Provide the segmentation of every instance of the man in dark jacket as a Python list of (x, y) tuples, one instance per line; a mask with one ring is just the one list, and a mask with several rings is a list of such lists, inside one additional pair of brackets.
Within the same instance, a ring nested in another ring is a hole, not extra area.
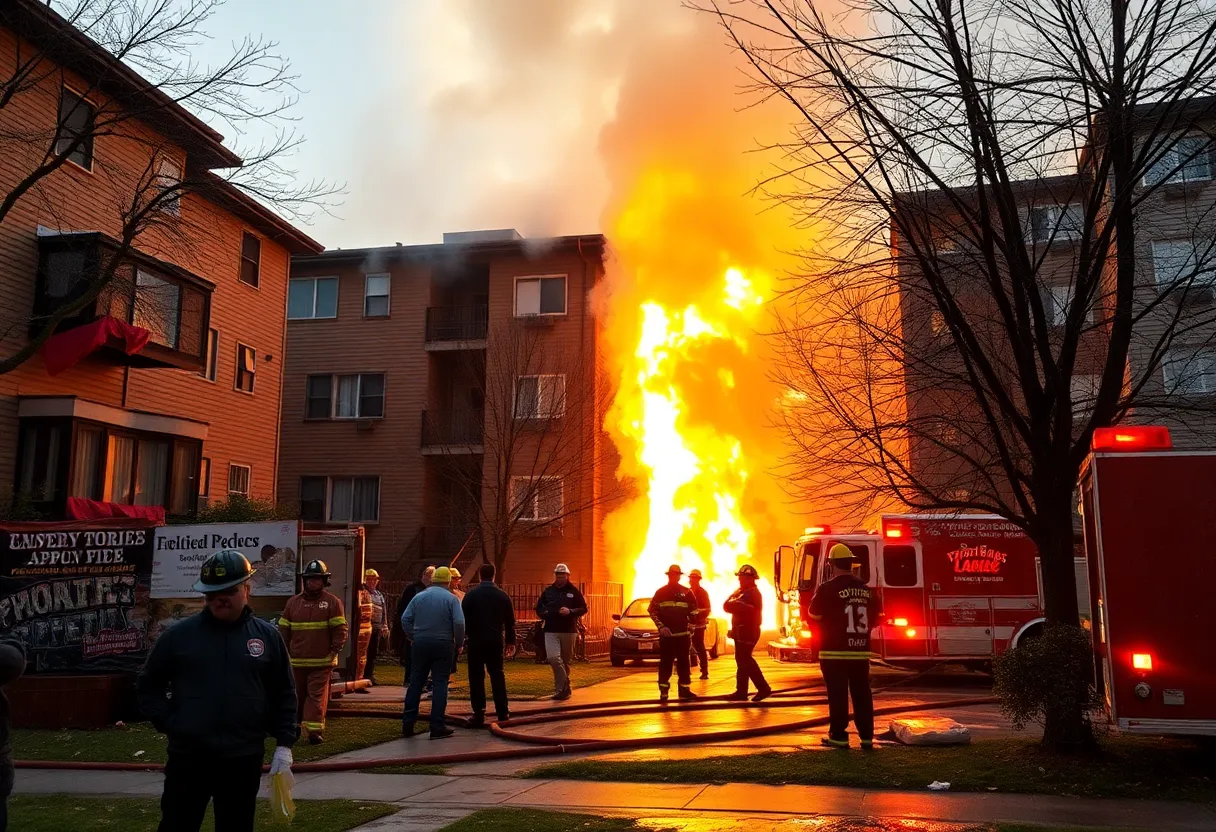
[(732, 615), (731, 636), (735, 643), (735, 656), (737, 668), (735, 692), (726, 698), (733, 701), (744, 701), (748, 699), (749, 680), (755, 684), (757, 692), (752, 701), (759, 702), (771, 695), (771, 689), (752, 654), (761, 637), (763, 597), (756, 586), (758, 571), (748, 563), (737, 571), (740, 587), (724, 604), (723, 609)]
[(705, 680), (709, 678), (708, 666), (709, 658), (705, 640), (708, 623), (712, 608), (711, 600), (708, 593), (702, 586), (702, 573), (700, 569), (694, 567), (689, 574), (690, 590), (696, 599), (697, 603), (696, 615), (692, 624), (692, 666), (700, 665), (700, 679)]
[[(11, 708), (7, 697), (0, 690), (0, 832), (7, 830), (7, 802), (14, 786), (14, 770), (10, 738), (11, 728)], [(24, 672), (26, 665), (25, 649), (23, 643), (15, 637), (6, 637), (0, 640), (0, 685), (6, 685), (18, 679)]]
[(292, 761), (291, 748), (298, 738), (295, 687), (287, 650), (275, 626), (255, 617), (248, 605), (250, 579), (254, 570), (241, 552), (225, 549), (206, 560), (194, 589), (205, 594), (206, 608), (165, 631), (158, 639), (136, 684), (140, 706), (157, 730), (169, 736), (159, 832), (195, 832), (200, 829), (208, 803), (214, 801), (215, 827), (230, 832), (252, 832), (267, 734), (277, 741), (270, 773), (289, 772)]
[(462, 603), (466, 629), (470, 699), (473, 715), (467, 727), (482, 727), (486, 707), (485, 674), (489, 674), (497, 719), (500, 723), (509, 719), (509, 707), (503, 667), (504, 647), (508, 656), (514, 653), (516, 640), (514, 611), (510, 597), (494, 583), (495, 569), (492, 564), (484, 564), (479, 569), (480, 582), (465, 594)]
[(569, 678), (577, 635), (578, 619), (587, 612), (587, 604), (577, 587), (570, 582), (570, 570), (566, 564), (560, 562), (554, 569), (555, 581), (543, 591), (536, 605), (536, 612), (544, 626), (546, 655), (553, 671), (555, 683), (555, 694), (552, 699), (560, 701), (569, 699), (572, 694)]

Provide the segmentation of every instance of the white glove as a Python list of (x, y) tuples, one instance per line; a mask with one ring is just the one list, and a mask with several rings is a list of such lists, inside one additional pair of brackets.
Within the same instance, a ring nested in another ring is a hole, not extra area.
[(291, 778), (291, 767), (294, 761), (291, 749), (289, 747), (279, 746), (275, 749), (272, 760), (269, 773), (272, 776), (282, 773)]

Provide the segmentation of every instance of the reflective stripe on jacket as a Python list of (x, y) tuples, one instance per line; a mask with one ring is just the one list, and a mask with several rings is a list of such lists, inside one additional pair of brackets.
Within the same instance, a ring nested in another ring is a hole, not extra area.
[(346, 644), (349, 629), (341, 600), (329, 592), (323, 590), (317, 597), (310, 599), (303, 593), (290, 598), (279, 621), (279, 630), (288, 648), (292, 667), (317, 668), (336, 666), (338, 654)]

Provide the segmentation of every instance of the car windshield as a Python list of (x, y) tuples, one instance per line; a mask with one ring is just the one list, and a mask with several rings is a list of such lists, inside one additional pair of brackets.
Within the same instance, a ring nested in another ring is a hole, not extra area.
[(643, 599), (637, 599), (630, 603), (623, 614), (623, 617), (649, 617), (648, 612), (648, 608), (650, 603), (650, 599), (641, 598)]

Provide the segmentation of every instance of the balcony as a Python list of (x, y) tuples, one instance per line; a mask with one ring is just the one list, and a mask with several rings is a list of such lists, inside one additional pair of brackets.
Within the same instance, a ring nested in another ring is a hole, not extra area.
[(473, 306), (447, 306), (427, 307), (426, 314), (425, 348), (430, 351), (453, 350), (482, 350), (486, 348), (486, 337), (488, 325), (488, 308), (485, 304)]
[(129, 248), (114, 265), (121, 245), (119, 241), (97, 232), (39, 234), (39, 260), (31, 336), (41, 330), (41, 322), (65, 305), (75, 302), (87, 295), (99, 279), (112, 269), (112, 275), (97, 297), (55, 327), (55, 336), (95, 323), (107, 317), (149, 332), (147, 344), (131, 353), (109, 338), (96, 350), (95, 355), (120, 366), (198, 370), (203, 366), (209, 323), (210, 301), (215, 285), (179, 267)]
[(421, 448), (423, 455), (466, 455), (483, 453), (484, 411), (468, 409), (466, 410), (436, 411), (423, 410), (422, 415), (422, 425)]

